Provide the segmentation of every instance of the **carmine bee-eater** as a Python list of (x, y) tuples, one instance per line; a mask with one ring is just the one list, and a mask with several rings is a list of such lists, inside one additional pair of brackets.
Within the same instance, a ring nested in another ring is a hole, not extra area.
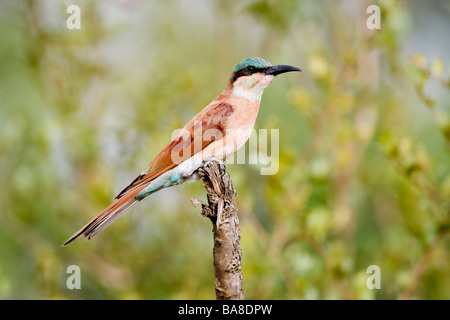
[(160, 189), (180, 184), (186, 181), (195, 181), (199, 179), (197, 171), (204, 161), (210, 159), (224, 161), (238, 150), (249, 138), (255, 123), (264, 89), (272, 83), (276, 75), (293, 71), (301, 71), (300, 69), (287, 65), (272, 65), (268, 62), (260, 58), (249, 58), (240, 62), (234, 67), (227, 86), (221, 94), (184, 126), (181, 130), (150, 164), (133, 182), (117, 195), (116, 200), (108, 207), (66, 241), (62, 246), (66, 246), (81, 235), (89, 239), (103, 230), (141, 200)]

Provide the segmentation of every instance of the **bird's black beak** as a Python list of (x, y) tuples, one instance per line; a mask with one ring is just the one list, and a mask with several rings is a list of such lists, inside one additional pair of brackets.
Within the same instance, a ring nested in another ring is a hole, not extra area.
[(302, 70), (298, 68), (292, 66), (286, 65), (275, 65), (269, 67), (265, 70), (265, 74), (267, 75), (271, 75), (275, 76), (283, 73), (295, 71), (301, 72)]

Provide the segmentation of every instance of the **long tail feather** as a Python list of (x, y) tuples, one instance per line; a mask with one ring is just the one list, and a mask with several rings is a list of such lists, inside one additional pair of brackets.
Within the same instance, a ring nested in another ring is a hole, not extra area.
[(141, 186), (118, 199), (109, 206), (67, 240), (62, 246), (66, 246), (79, 237), (79, 236), (83, 235), (89, 240), (107, 227), (121, 216), (140, 200), (135, 199), (135, 196), (146, 186)]
[(88, 239), (90, 239), (103, 230), (115, 221), (140, 200), (131, 199), (133, 200), (130, 200), (116, 211), (113, 212), (102, 219), (95, 224), (89, 227), (84, 233), (85, 237)]

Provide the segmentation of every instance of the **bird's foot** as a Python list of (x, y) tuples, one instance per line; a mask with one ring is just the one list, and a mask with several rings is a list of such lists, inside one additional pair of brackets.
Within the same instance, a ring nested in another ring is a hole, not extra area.
[(204, 166), (208, 166), (211, 162), (215, 162), (219, 164), (220, 172), (222, 176), (225, 175), (226, 171), (226, 166), (223, 161), (220, 160), (216, 158), (212, 157), (209, 157), (203, 160), (203, 164)]

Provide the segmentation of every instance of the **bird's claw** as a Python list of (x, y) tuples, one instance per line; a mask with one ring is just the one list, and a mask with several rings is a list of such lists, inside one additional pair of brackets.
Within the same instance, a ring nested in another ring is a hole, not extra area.
[(213, 157), (208, 157), (210, 158), (206, 158), (203, 162), (205, 166), (209, 165), (211, 162), (215, 162), (219, 164), (219, 166), (220, 172), (222, 176), (225, 175), (226, 171), (226, 166), (224, 162), (218, 159)]

